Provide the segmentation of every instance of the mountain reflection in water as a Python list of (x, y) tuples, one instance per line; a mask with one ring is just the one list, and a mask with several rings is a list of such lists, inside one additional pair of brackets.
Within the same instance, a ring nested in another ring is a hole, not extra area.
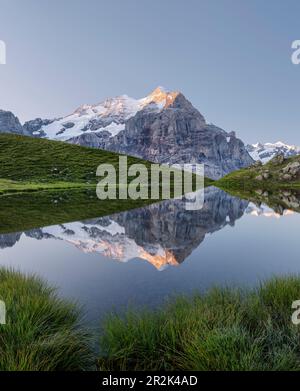
[[(271, 209), (263, 205), (258, 207), (254, 204), (229, 195), (223, 191), (212, 187), (205, 189), (204, 205), (202, 209), (194, 211), (186, 210), (184, 200), (169, 200), (142, 208), (90, 220), (69, 223), (35, 229), (23, 232), (0, 235), (0, 248), (12, 247), (19, 241), (22, 235), (39, 240), (53, 239), (62, 240), (75, 246), (80, 250), (86, 253), (99, 253), (107, 257), (124, 262), (134, 258), (138, 258), (148, 261), (156, 268), (161, 270), (170, 265), (176, 266), (184, 261), (204, 240), (206, 235), (220, 230), (228, 225), (234, 226), (236, 220), (242, 217), (244, 213), (252, 215), (280, 216)], [(285, 211), (285, 214), (294, 212)]]

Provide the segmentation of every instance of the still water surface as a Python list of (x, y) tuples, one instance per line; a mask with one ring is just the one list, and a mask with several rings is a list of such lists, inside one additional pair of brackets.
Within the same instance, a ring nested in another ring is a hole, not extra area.
[(168, 297), (176, 293), (189, 294), (196, 290), (204, 291), (214, 285), (252, 286), (273, 275), (282, 275), (300, 272), (300, 239), (299, 234), (300, 214), (287, 210), (281, 217), (265, 205), (259, 207), (247, 201), (233, 197), (222, 191), (214, 188), (207, 188), (205, 192), (205, 202), (203, 208), (197, 211), (186, 211), (182, 201), (172, 200), (117, 214), (111, 216), (41, 228), (23, 232), (0, 235), (0, 265), (11, 267), (26, 272), (33, 272), (57, 287), (60, 295), (78, 302), (84, 307), (87, 322), (91, 325), (96, 325), (104, 315), (112, 310), (123, 311), (129, 304), (139, 307), (157, 307)]

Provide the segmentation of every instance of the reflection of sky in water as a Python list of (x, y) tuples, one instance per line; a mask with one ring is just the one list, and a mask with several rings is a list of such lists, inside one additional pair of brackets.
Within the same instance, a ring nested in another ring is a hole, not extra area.
[[(89, 319), (97, 320), (106, 312), (113, 308), (120, 309), (129, 303), (154, 306), (160, 304), (166, 297), (175, 293), (189, 293), (197, 289), (204, 289), (215, 284), (250, 285), (275, 274), (300, 273), (299, 232), (300, 215), (287, 213), (281, 218), (274, 217), (269, 207), (263, 211), (254, 209), (246, 203), (242, 204), (245, 214), (240, 218), (241, 201), (236, 201), (227, 195), (221, 197), (216, 192), (199, 215), (187, 215), (180, 210), (169, 207), (173, 201), (169, 201), (166, 215), (162, 216), (163, 210), (155, 209), (149, 214), (146, 207), (142, 215), (132, 212), (123, 220), (124, 213), (119, 215), (118, 225), (126, 224), (122, 231), (131, 235), (130, 243), (134, 242), (134, 235), (139, 236), (137, 247), (141, 250), (143, 241), (147, 243), (145, 253), (153, 255), (166, 242), (169, 249), (172, 242), (172, 250), (180, 259), (185, 250), (184, 243), (188, 243), (187, 258), (177, 266), (170, 265), (159, 272), (147, 259), (135, 258), (125, 262), (115, 261), (96, 252), (83, 252), (71, 243), (64, 240), (46, 239), (39, 240), (23, 235), (14, 246), (0, 249), (0, 264), (29, 272), (34, 272), (59, 288), (62, 295), (76, 300), (84, 305)], [(56, 235), (61, 235), (61, 228), (56, 227)], [(96, 242), (104, 234), (97, 232)], [(5, 240), (8, 236), (2, 235), (1, 240)]]

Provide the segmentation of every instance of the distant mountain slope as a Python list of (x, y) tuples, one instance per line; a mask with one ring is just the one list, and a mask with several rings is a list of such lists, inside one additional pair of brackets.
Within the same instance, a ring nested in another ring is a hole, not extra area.
[(263, 161), (261, 162), (266, 163), (269, 161), (275, 156), (279, 154), (283, 154), (286, 157), (294, 156), (300, 154), (300, 148), (294, 145), (290, 145), (283, 143), (279, 141), (275, 143), (263, 143), (265, 144), (259, 143), (245, 146), (246, 148), (252, 158), (257, 161), (258, 160)]
[(0, 110), (0, 134), (5, 133), (23, 134), (27, 134), (26, 130), (24, 130), (19, 120), (14, 114), (9, 111)]
[(204, 118), (180, 92), (170, 92), (159, 87), (146, 97), (141, 99), (134, 99), (124, 95), (106, 100), (96, 105), (82, 105), (73, 113), (63, 118), (49, 120), (37, 119), (25, 123), (23, 127), (24, 131), (34, 137), (41, 137), (58, 140), (66, 141), (70, 143), (124, 153), (158, 163), (205, 163), (206, 176), (215, 179), (237, 169), (249, 166), (253, 162), (242, 141), (237, 138), (234, 132), (229, 133), (213, 125), (207, 124)]

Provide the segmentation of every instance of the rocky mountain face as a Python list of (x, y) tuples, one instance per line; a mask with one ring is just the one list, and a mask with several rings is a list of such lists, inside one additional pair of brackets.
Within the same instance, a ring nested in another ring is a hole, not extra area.
[(19, 120), (12, 112), (8, 111), (0, 110), (0, 134), (5, 133), (26, 134), (26, 132), (23, 128)]
[(122, 262), (137, 258), (147, 261), (160, 270), (169, 265), (175, 266), (183, 262), (204, 240), (206, 235), (217, 231), (229, 225), (233, 226), (236, 220), (242, 216), (248, 206), (248, 202), (231, 196), (217, 188), (206, 188), (203, 208), (196, 211), (187, 211), (183, 200), (169, 200), (146, 207), (86, 221), (69, 223), (32, 230), (22, 233), (0, 235), (0, 248), (10, 247), (17, 243), (23, 234), (29, 237), (39, 240), (51, 239), (62, 240), (75, 246), (80, 250), (87, 253), (97, 253)]
[(217, 179), (232, 171), (251, 165), (253, 161), (241, 140), (237, 138), (234, 132), (229, 133), (213, 125), (207, 124), (204, 118), (180, 92), (169, 92), (158, 86), (149, 96), (138, 100), (133, 99), (125, 95), (106, 100), (96, 105), (83, 105), (70, 115), (66, 117), (52, 120), (35, 119), (24, 124), (24, 131), (35, 137), (44, 137), (76, 144), (118, 152), (146, 159), (156, 163), (203, 163), (205, 167), (205, 175), (210, 178)]
[(246, 148), (252, 158), (256, 161), (260, 160), (262, 163), (266, 163), (277, 155), (284, 155), (286, 158), (300, 154), (300, 148), (294, 145), (290, 145), (283, 143), (279, 141), (275, 143), (264, 143), (266, 144), (259, 143), (245, 146)]
[(32, 137), (47, 137), (46, 133), (44, 132), (43, 132), (42, 128), (49, 125), (55, 121), (56, 120), (44, 120), (40, 118), (37, 118), (37, 119), (29, 121), (24, 123), (23, 127), (24, 133)]

